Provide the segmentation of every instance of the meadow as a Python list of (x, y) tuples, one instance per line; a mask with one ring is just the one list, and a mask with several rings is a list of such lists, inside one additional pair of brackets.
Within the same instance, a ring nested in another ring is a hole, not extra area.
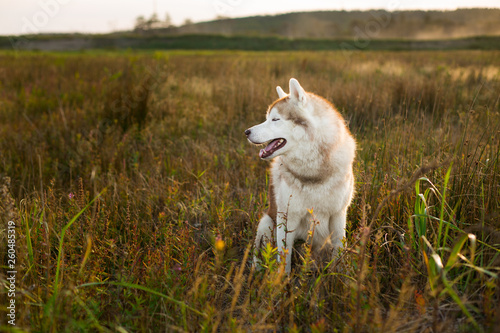
[[(0, 330), (40, 332), (457, 332), (499, 331), (500, 312), (500, 51), (462, 51), (268, 52), (210, 51), (45, 53), (3, 51), (0, 55), (0, 246), (1, 265)], [(317, 272), (306, 245), (297, 244), (300, 254), (295, 255), (292, 275), (285, 275), (270, 247), (265, 250), (265, 270), (253, 272), (250, 262), (254, 233), (261, 214), (267, 205), (267, 163), (258, 159), (258, 149), (248, 143), (243, 130), (264, 120), (266, 107), (277, 98), (275, 85), (286, 87), (290, 77), (298, 78), (304, 88), (332, 101), (345, 118), (359, 145), (355, 162), (356, 195), (348, 213), (347, 240), (342, 259)], [(7, 324), (7, 223), (15, 220), (17, 261), (16, 329)]]

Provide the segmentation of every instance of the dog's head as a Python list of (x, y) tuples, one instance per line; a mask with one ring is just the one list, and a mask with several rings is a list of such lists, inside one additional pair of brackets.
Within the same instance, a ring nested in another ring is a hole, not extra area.
[(263, 159), (267, 160), (287, 153), (290, 149), (298, 141), (303, 139), (311, 124), (308, 116), (310, 109), (308, 93), (304, 90), (296, 79), (292, 78), (289, 83), (290, 91), (288, 96), (280, 86), (276, 87), (279, 97), (279, 99), (269, 106), (265, 122), (250, 128), (245, 131), (248, 140), (252, 143), (258, 145), (266, 145), (260, 151), (259, 156)]

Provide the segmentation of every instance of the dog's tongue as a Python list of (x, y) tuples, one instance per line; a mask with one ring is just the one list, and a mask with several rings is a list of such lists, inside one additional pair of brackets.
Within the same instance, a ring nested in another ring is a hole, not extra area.
[(263, 149), (261, 149), (259, 153), (259, 157), (262, 158), (268, 155), (270, 155), (269, 153), (274, 149), (277, 144), (278, 146), (279, 139), (275, 139), (277, 140), (274, 140), (270, 143)]
[(267, 152), (268, 152), (274, 149), (277, 144), (278, 146), (279, 139), (275, 139), (277, 140), (274, 140), (270, 143), (263, 149)]

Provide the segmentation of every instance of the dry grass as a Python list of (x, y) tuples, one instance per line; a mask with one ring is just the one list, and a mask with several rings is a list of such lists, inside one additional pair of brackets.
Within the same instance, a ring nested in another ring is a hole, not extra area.
[[(347, 55), (340, 52), (260, 53), (227, 52), (130, 54), (125, 53), (65, 54), (8, 53), (0, 54), (0, 176), (11, 177), (9, 188), (3, 187), (0, 208), (2, 221), (15, 217), (18, 235), (18, 327), (37, 332), (118, 331), (265, 331), (320, 332), (343, 331), (420, 332), (495, 331), (499, 326), (500, 224), (500, 162), (500, 52), (366, 52)], [(294, 273), (286, 277), (268, 248), (268, 268), (262, 272), (251, 272), (248, 260), (256, 224), (266, 204), (266, 163), (258, 159), (258, 151), (247, 143), (242, 131), (264, 119), (266, 106), (276, 98), (274, 86), (287, 84), (289, 77), (297, 77), (305, 88), (333, 101), (349, 122), (359, 146), (355, 167), (357, 194), (348, 215), (348, 248), (341, 263), (322, 272), (310, 270), (309, 258), (295, 258)], [(475, 234), (476, 243), (466, 236), (461, 247), (459, 242), (466, 233)], [(406, 184), (418, 169), (423, 172)], [(0, 242), (7, 244), (3, 227)]]

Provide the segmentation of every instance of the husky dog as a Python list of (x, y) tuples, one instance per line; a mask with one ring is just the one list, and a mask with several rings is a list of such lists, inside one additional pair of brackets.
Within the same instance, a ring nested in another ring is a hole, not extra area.
[[(258, 153), (262, 160), (274, 160), (270, 169), (269, 209), (259, 222), (255, 243), (256, 253), (274, 234), (280, 257), (285, 259), (285, 272), (291, 272), (291, 253), (295, 240), (301, 239), (310, 242), (314, 252), (328, 253), (330, 257), (337, 254), (342, 245), (345, 234), (347, 208), (350, 205), (354, 190), (353, 161), (355, 156), (356, 144), (342, 117), (332, 104), (323, 98), (304, 90), (296, 79), (291, 78), (289, 84), (290, 95), (286, 94), (280, 86), (276, 87), (279, 98), (269, 106), (265, 122), (250, 128), (244, 132), (251, 143), (266, 146)], [(258, 264), (258, 258), (254, 255), (254, 265)]]

